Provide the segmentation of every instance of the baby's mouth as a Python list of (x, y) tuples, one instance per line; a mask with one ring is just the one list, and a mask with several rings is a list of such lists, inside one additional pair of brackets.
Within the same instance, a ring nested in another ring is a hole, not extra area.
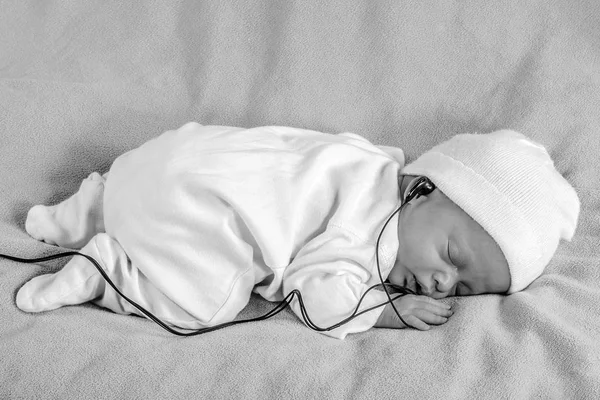
[(405, 288), (406, 287), (415, 293), (420, 294), (421, 290), (421, 286), (418, 281), (414, 275), (413, 274), (410, 278), (406, 278), (404, 284)]
[(422, 288), (419, 282), (415, 278), (415, 290), (414, 290), (417, 294), (422, 295)]

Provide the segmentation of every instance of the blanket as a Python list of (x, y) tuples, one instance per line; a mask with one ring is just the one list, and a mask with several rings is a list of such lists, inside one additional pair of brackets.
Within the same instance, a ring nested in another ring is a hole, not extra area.
[[(207, 125), (242, 126), (283, 125), (334, 133), (354, 131), (376, 144), (403, 148), (409, 162), (438, 142), (462, 132), (488, 132), (503, 128), (518, 130), (547, 147), (558, 169), (577, 190), (582, 204), (579, 226), (572, 242), (562, 242), (544, 274), (524, 291), (509, 296), (491, 295), (451, 298), (456, 313), (443, 325), (427, 331), (374, 329), (339, 341), (311, 331), (288, 309), (270, 319), (189, 338), (173, 337), (146, 318), (121, 316), (87, 303), (37, 315), (21, 312), (14, 303), (17, 290), (32, 277), (62, 268), (66, 258), (31, 265), (0, 259), (0, 398), (74, 398), (254, 398), (341, 399), (385, 398), (600, 399), (600, 201), (598, 155), (600, 146), (600, 13), (594, 0), (570, 1), (500, 0), (436, 1), (432, 0), (230, 1), (157, 0), (153, 1), (0, 1), (0, 252), (25, 257), (39, 257), (65, 250), (35, 241), (23, 230), (26, 213), (34, 204), (52, 204), (67, 198), (91, 171), (105, 172), (115, 157), (157, 135), (192, 120)], [(261, 315), (274, 306), (255, 296), (239, 318)]]

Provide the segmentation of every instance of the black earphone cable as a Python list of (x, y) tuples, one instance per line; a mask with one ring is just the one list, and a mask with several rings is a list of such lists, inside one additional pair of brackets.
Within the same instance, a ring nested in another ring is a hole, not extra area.
[[(120, 291), (103, 269), (94, 258), (85, 254), (75, 251), (67, 251), (43, 257), (28, 259), (2, 254), (0, 256), (13, 261), (27, 263), (38, 263), (71, 256), (82, 256), (92, 263), (109, 285), (124, 299), (135, 307), (147, 317), (169, 333), (180, 336), (192, 336), (214, 331), (238, 324), (252, 322), (261, 321), (272, 317), (288, 307), (295, 296), (298, 298), (303, 319), (306, 325), (310, 328), (316, 331), (330, 331), (365, 313), (389, 303), (387, 301), (358, 312), (363, 300), (369, 291), (378, 287), (384, 287), (388, 286), (401, 292), (406, 292), (414, 294), (410, 289), (388, 283), (374, 285), (367, 289), (360, 299), (352, 314), (345, 319), (335, 324), (325, 328), (320, 327), (311, 320), (306, 310), (301, 293), (297, 288), (293, 290), (271, 310), (265, 314), (257, 317), (246, 319), (232, 321), (225, 323), (188, 332), (183, 332), (172, 328), (150, 312)], [(403, 293), (391, 299), (392, 301), (407, 294)]]
[[(301, 293), (297, 288), (293, 290), (271, 310), (265, 314), (257, 317), (232, 321), (213, 326), (187, 332), (183, 332), (172, 328), (150, 312), (120, 291), (96, 260), (91, 256), (75, 251), (68, 251), (37, 258), (28, 259), (2, 254), (0, 256), (13, 261), (27, 263), (37, 263), (72, 256), (82, 256), (92, 263), (108, 284), (124, 299), (136, 308), (151, 320), (168, 332), (178, 336), (192, 336), (207, 333), (235, 325), (251, 322), (261, 321), (272, 317), (288, 307), (295, 296), (297, 297), (304, 322), (309, 328), (320, 332), (333, 330), (345, 324), (363, 314), (390, 303), (399, 319), (408, 327), (414, 328), (404, 320), (394, 304), (395, 300), (407, 294), (417, 294), (408, 288), (385, 282), (381, 272), (379, 260), (379, 244), (384, 231), (391, 219), (414, 197), (421, 193), (411, 190), (402, 203), (387, 219), (380, 232), (376, 242), (376, 257), (377, 271), (381, 283), (373, 285), (364, 292), (351, 315), (339, 322), (328, 327), (320, 327), (311, 320), (306, 310)], [(358, 311), (366, 295), (373, 289), (382, 287), (389, 300), (361, 311)], [(388, 287), (401, 293), (392, 298)]]

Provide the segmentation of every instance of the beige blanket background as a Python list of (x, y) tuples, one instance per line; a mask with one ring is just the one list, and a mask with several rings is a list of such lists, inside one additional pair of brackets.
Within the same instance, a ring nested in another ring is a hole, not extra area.
[[(297, 398), (600, 399), (600, 193), (599, 187), (600, 115), (600, 9), (595, 2), (501, 0), (441, 1), (428, 0), (284, 1), (72, 1), (0, 1), (0, 251), (29, 258), (61, 250), (34, 241), (24, 232), (24, 219), (29, 206), (64, 200), (91, 171), (105, 171), (116, 156), (158, 134), (192, 120), (202, 123), (242, 126), (287, 125), (335, 133), (348, 131), (363, 135), (375, 143), (403, 147), (409, 161), (434, 144), (459, 132), (487, 132), (501, 128), (515, 128), (547, 146), (558, 168), (577, 189), (582, 201), (580, 224), (573, 242), (562, 244), (545, 274), (525, 291), (508, 297), (493, 295), (454, 299), (456, 312), (449, 322), (428, 332), (375, 330), (338, 341), (310, 331), (288, 310), (270, 320), (185, 339), (173, 337), (146, 319), (120, 316), (88, 304), (35, 315), (23, 313), (15, 307), (15, 291), (32, 276), (60, 268), (66, 260), (34, 265), (0, 260), (0, 398), (170, 398)], [(263, 314), (271, 305), (255, 298), (244, 315)]]

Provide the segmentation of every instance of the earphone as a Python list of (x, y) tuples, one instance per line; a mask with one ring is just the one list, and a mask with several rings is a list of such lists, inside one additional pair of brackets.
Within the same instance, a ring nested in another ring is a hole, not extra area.
[[(384, 224), (377, 238), (375, 251), (378, 275), (381, 283), (369, 287), (360, 298), (354, 310), (350, 316), (337, 323), (325, 328), (318, 326), (312, 322), (306, 310), (301, 293), (296, 289), (292, 291), (270, 311), (261, 316), (243, 320), (238, 320), (187, 332), (182, 332), (170, 327), (150, 312), (129, 298), (119, 290), (96, 260), (92, 257), (76, 251), (69, 251), (39, 258), (27, 259), (1, 254), (0, 256), (13, 261), (28, 263), (36, 263), (75, 255), (84, 257), (93, 264), (108, 284), (124, 299), (150, 319), (167, 331), (178, 336), (192, 336), (218, 330), (233, 325), (264, 320), (270, 318), (289, 306), (294, 296), (297, 296), (303, 320), (308, 327), (316, 331), (329, 331), (345, 324), (357, 317), (376, 308), (391, 304), (398, 318), (408, 327), (413, 327), (405, 322), (394, 304), (395, 300), (407, 294), (416, 294), (411, 289), (385, 282), (381, 273), (379, 261), (379, 243), (385, 229), (392, 218), (414, 199), (428, 195), (437, 188), (425, 175), (413, 179), (400, 205), (388, 218)], [(360, 305), (367, 294), (373, 289), (382, 287), (389, 300), (359, 312)], [(401, 293), (393, 298), (387, 288), (391, 288)]]
[(420, 176), (415, 178), (408, 190), (402, 204), (407, 203), (421, 196), (427, 196), (437, 188), (432, 181), (428, 178), (424, 176)]

